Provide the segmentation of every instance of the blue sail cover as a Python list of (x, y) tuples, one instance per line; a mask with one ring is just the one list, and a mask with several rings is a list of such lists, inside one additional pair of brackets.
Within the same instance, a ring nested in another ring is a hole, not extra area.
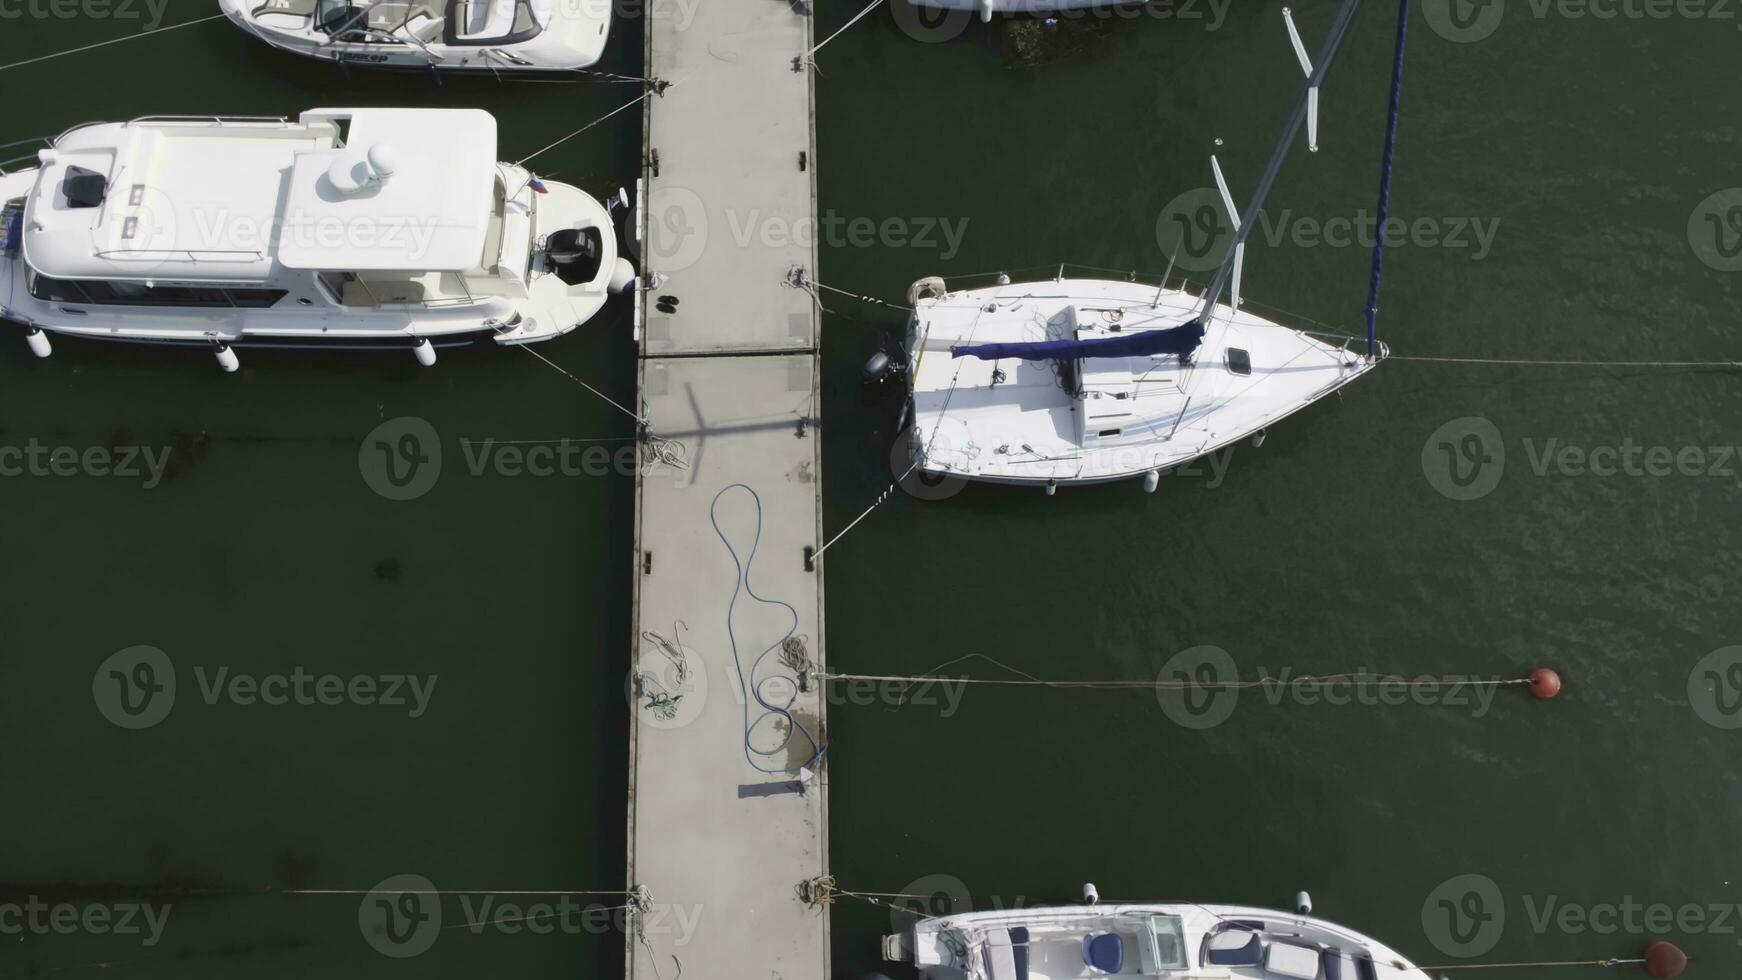
[(1197, 350), (1206, 332), (1199, 318), (1195, 318), (1185, 324), (1167, 329), (1135, 331), (1117, 336), (1088, 340), (1067, 340), (986, 344), (970, 346), (952, 346), (952, 357), (970, 356), (990, 360), (1011, 357), (1027, 360), (1065, 360), (1088, 357), (1126, 357), (1168, 354), (1184, 356)]

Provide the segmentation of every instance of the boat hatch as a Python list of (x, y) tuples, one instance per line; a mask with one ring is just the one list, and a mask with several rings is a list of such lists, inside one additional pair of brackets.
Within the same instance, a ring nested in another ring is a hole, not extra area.
[(1250, 355), (1247, 350), (1236, 348), (1227, 348), (1227, 364), (1230, 371), (1235, 375), (1246, 376), (1251, 374), (1251, 364)]
[(103, 174), (75, 165), (68, 165), (63, 183), (63, 192), (71, 209), (88, 209), (100, 207), (104, 202), (107, 192), (107, 179)]

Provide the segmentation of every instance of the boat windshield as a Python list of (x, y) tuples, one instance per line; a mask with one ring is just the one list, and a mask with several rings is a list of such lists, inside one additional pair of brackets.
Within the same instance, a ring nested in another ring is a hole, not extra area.
[(377, 0), (371, 3), (360, 3), (353, 0), (317, 0), (315, 22), (319, 30), (337, 40), (349, 42), (404, 43), (400, 36), (409, 35), (422, 37), (434, 32), (434, 25), (440, 24), (440, 11), (434, 0)]
[(1149, 972), (1184, 970), (1188, 967), (1185, 945), (1183, 925), (1180, 917), (1174, 915), (1142, 914), (1140, 918), (1147, 920), (1147, 929), (1143, 936), (1143, 950), (1144, 968)]
[(544, 31), (549, 19), (548, 4), (543, 4), (544, 10), (535, 9), (534, 0), (448, 0), (444, 41), (451, 45), (492, 45), (521, 43), (536, 37)]

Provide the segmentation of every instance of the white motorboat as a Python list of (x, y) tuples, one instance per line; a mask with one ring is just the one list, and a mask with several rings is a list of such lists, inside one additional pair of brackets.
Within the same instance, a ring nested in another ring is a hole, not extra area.
[(1429, 976), (1397, 951), (1369, 937), (1309, 915), (1233, 905), (1148, 903), (1043, 907), (968, 913), (921, 919), (909, 931), (884, 937), (884, 955), (887, 960), (912, 963), (924, 980), (1090, 980), (1109, 976), (1192, 978), (1216, 977), (1225, 980), (1429, 980)]
[(612, 0), (219, 0), (223, 13), (241, 28), (274, 47), (300, 55), (342, 63), (381, 67), (505, 73), (569, 71), (589, 67), (602, 58), (612, 18)]
[(208, 346), (227, 370), (235, 370), (238, 348), (285, 346), (407, 350), (429, 365), (438, 347), (477, 342), (511, 345), (547, 340), (569, 332), (598, 313), (612, 292), (632, 291), (635, 270), (620, 254), (612, 211), (629, 203), (621, 190), (608, 208), (573, 186), (542, 180), (522, 166), (496, 162), (496, 120), (481, 110), (319, 109), (288, 119), (158, 117), (74, 127), (39, 151), (33, 168), (0, 174), (0, 316), (26, 327), (33, 351), (48, 356), (48, 332), (94, 339)]
[(1370, 286), (1367, 338), (1303, 330), (1246, 309), (1240, 282), (1246, 240), (1291, 144), (1305, 122), (1310, 146), (1317, 148), (1318, 91), (1359, 1), (1346, 0), (1314, 68), (1286, 7), (1284, 22), (1308, 82), (1242, 220), (1215, 156), (1210, 164), (1235, 234), (1214, 280), (1200, 293), (1170, 282), (1172, 264), (1156, 286), (1129, 279), (1066, 279), (1063, 269), (1050, 281), (1013, 283), (1005, 275), (993, 286), (955, 290), (937, 276), (913, 284), (904, 360), (877, 357), (868, 369), (879, 378), (905, 373), (909, 389), (907, 437), (914, 470), (928, 477), (1054, 488), (1138, 477), (1151, 492), (1169, 470), (1249, 438), (1259, 444), (1269, 426), (1366, 374), (1388, 355), (1374, 333), (1378, 272)]

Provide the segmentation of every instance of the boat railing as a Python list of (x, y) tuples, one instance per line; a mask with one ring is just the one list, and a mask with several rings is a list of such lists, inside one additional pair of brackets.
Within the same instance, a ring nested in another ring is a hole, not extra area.
[(336, 35), (327, 41), (327, 45), (338, 43), (354, 43), (353, 36), (374, 37), (386, 43), (407, 44), (415, 48), (433, 63), (441, 61), (442, 57), (429, 48), (424, 42), (409, 34), (402, 36), (380, 29), (364, 26), (347, 28), (342, 34)]
[(253, 124), (289, 124), (291, 119), (281, 116), (180, 115), (149, 115), (132, 119), (125, 125), (150, 124), (172, 124), (195, 123), (207, 125)]
[(0, 159), (0, 177), (9, 176), (14, 165), (27, 162), (35, 163), (39, 160), (37, 150), (53, 148), (53, 141), (46, 136), (0, 144), (0, 154), (21, 146), (32, 146), (36, 149), (26, 154)]
[[(162, 261), (173, 259), (184, 259), (195, 264), (205, 261), (228, 263), (265, 259), (265, 253), (259, 250), (183, 249), (110, 249), (93, 252), (95, 257), (115, 260)], [(203, 257), (219, 257), (202, 259)]]

